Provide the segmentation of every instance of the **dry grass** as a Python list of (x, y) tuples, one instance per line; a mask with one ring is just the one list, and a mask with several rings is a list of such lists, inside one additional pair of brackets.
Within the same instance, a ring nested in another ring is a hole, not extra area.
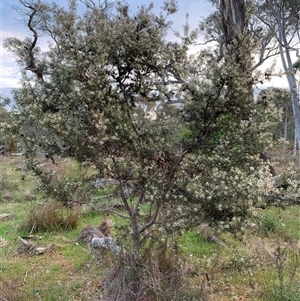
[(17, 283), (7, 280), (6, 280), (2, 277), (0, 277), (0, 301), (14, 301), (25, 300), (27, 294), (23, 291), (20, 288), (21, 285)]
[(22, 223), (21, 228), (22, 230), (33, 233), (35, 232), (42, 231), (46, 232), (48, 231), (67, 230), (71, 230), (76, 228), (78, 224), (80, 215), (78, 209), (70, 209), (64, 208), (61, 204), (55, 203), (52, 203), (44, 205), (35, 205), (27, 214), (27, 219)]
[(85, 242), (87, 243), (91, 242), (92, 238), (95, 237), (103, 238), (104, 237), (111, 237), (112, 235), (112, 224), (111, 220), (107, 219), (101, 222), (101, 223), (98, 227), (86, 226), (82, 231), (79, 237), (79, 241)]

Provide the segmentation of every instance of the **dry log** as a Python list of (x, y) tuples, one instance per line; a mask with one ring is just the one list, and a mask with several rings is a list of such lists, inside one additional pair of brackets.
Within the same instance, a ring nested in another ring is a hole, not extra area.
[(3, 213), (1, 214), (0, 215), (0, 221), (6, 219), (10, 218), (12, 215), (7, 213)]
[(52, 244), (50, 244), (46, 246), (37, 246), (31, 243), (20, 237), (18, 237), (18, 239), (21, 245), (14, 253), (14, 255), (26, 254), (31, 255), (41, 255), (52, 249), (54, 245)]

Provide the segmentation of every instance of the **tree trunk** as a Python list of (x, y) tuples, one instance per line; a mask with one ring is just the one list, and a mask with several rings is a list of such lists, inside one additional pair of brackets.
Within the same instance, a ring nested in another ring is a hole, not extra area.
[(220, 0), (220, 7), (222, 14), (222, 19), (224, 38), (224, 44), (226, 45), (231, 44), (234, 39), (240, 40), (243, 34), (246, 27), (245, 10), (245, 4), (244, 0)]
[(286, 151), (287, 137), (288, 118), (287, 112), (285, 113), (284, 124), (284, 138), (283, 153), (287, 152)]
[[(300, 117), (298, 100), (297, 89), (297, 83), (294, 70), (290, 52), (289, 43), (288, 43), (284, 26), (284, 22), (278, 22), (278, 42), (281, 60), (286, 76), (288, 82), (289, 88), (291, 94), (291, 98), (293, 111), (295, 130), (295, 142), (300, 148)], [(294, 150), (294, 154), (296, 157), (296, 152), (297, 146)]]

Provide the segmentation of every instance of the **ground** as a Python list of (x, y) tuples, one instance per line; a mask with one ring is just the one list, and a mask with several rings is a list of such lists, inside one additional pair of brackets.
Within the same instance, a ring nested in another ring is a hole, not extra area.
[[(108, 270), (112, 268), (117, 259), (111, 254), (97, 250), (91, 250), (87, 244), (78, 240), (82, 229), (87, 225), (98, 226), (104, 219), (112, 219), (112, 225), (119, 223), (114, 217), (100, 214), (85, 207), (77, 208), (72, 212), (60, 207), (47, 207), (53, 216), (61, 210), (63, 218), (67, 218), (72, 214), (72, 227), (56, 227), (35, 231), (32, 219), (33, 213), (40, 212), (47, 205), (44, 198), (37, 189), (37, 181), (34, 176), (25, 170), (22, 156), (0, 157), (0, 203), (0, 249), (1, 253), (0, 270), (0, 295), (8, 300), (28, 301), (33, 300), (79, 300), (101, 300), (102, 280)], [(259, 208), (257, 216), (246, 229), (233, 233), (219, 231), (203, 224), (194, 230), (182, 233), (180, 240), (180, 253), (183, 259), (185, 271), (189, 271), (181, 291), (181, 300), (201, 300), (214, 300), (219, 301), (240, 300), (262, 301), (288, 300), (296, 301), (300, 295), (299, 283), (300, 279), (300, 234), (299, 205), (282, 208), (272, 207), (264, 210)], [(210, 241), (213, 234), (224, 243), (225, 247)], [(34, 248), (51, 246), (38, 256)], [(20, 244), (19, 237), (23, 237), (32, 247), (25, 247)]]

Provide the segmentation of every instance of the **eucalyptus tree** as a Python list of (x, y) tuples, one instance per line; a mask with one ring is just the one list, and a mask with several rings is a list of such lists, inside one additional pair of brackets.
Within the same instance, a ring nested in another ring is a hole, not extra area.
[[(207, 220), (215, 223), (221, 221), (229, 227), (235, 219), (244, 221), (260, 198), (271, 189), (271, 183), (264, 181), (269, 172), (257, 156), (271, 140), (269, 128), (275, 117), (273, 107), (268, 105), (263, 114), (256, 114), (259, 104), (255, 104), (249, 92), (250, 79), (248, 69), (252, 64), (248, 51), (249, 44), (232, 40), (224, 49), (224, 58), (219, 61), (217, 51), (203, 51), (194, 58), (187, 56), (187, 49), (195, 34), (188, 32), (187, 27), (182, 41), (168, 42), (166, 36), (171, 24), (166, 19), (177, 10), (175, 1), (164, 2), (163, 12), (158, 15), (151, 13), (152, 6), (141, 6), (135, 14), (131, 13), (126, 3), (96, 5), (93, 1), (85, 1), (86, 9), (84, 13), (79, 13), (75, 1), (70, 1), (68, 9), (38, 1), (29, 2), (21, 0), (22, 11), (27, 17), (27, 26), (33, 36), (24, 39), (10, 38), (5, 41), (6, 47), (13, 52), (22, 69), (21, 88), (13, 91), (18, 113), (14, 130), (25, 146), (28, 165), (40, 178), (45, 191), (66, 204), (92, 204), (87, 191), (91, 178), (70, 185), (70, 180), (57, 176), (51, 167), (45, 167), (41, 153), (52, 159), (53, 165), (58, 164), (61, 157), (71, 157), (83, 168), (88, 166), (93, 169), (90, 177), (116, 183), (123, 210), (119, 211), (108, 201), (94, 209), (112, 214), (124, 219), (125, 226), (119, 231), (126, 237), (123, 241), (124, 257), (119, 266), (123, 272), (116, 273), (108, 285), (112, 300), (140, 300), (144, 294), (156, 294), (157, 299), (164, 300), (160, 293), (165, 289), (153, 291), (155, 283), (151, 283), (146, 268), (155, 262), (150, 258), (177, 233)], [(184, 108), (164, 109), (165, 102), (173, 97), (174, 93), (184, 97)], [(142, 107), (140, 99), (158, 104), (155, 115), (150, 117)], [(48, 50), (42, 51), (37, 44), (44, 35), (51, 40)], [(182, 83), (177, 87), (168, 88), (170, 82)]]
[(257, 14), (263, 24), (271, 30), (275, 39), (276, 39), (284, 72), (286, 76), (291, 96), (293, 111), (295, 130), (295, 140), (294, 155), (296, 155), (297, 147), (300, 148), (300, 122), (299, 103), (297, 93), (297, 84), (293, 62), (292, 54), (294, 53), (298, 58), (300, 57), (299, 50), (299, 45), (300, 39), (299, 30), (300, 2), (297, 0), (282, 0), (276, 1), (271, 0), (267, 1), (257, 1), (257, 5), (258, 9)]
[[(267, 60), (278, 55), (278, 48), (276, 43), (273, 39), (273, 31), (266, 26), (264, 26), (256, 15), (257, 7), (254, 1), (240, 0), (236, 1), (226, 0), (208, 0), (211, 2), (218, 8), (206, 18), (200, 22), (200, 29), (204, 34), (205, 44), (213, 42), (219, 46), (219, 60), (223, 57), (224, 53), (223, 51), (225, 46), (235, 40), (240, 41), (244, 39), (245, 35), (250, 39), (252, 44), (251, 49), (251, 55), (254, 61), (248, 71), (253, 73), (253, 84), (261, 83), (261, 82), (269, 77), (257, 69)], [(270, 74), (269, 70), (267, 70), (266, 74)]]

